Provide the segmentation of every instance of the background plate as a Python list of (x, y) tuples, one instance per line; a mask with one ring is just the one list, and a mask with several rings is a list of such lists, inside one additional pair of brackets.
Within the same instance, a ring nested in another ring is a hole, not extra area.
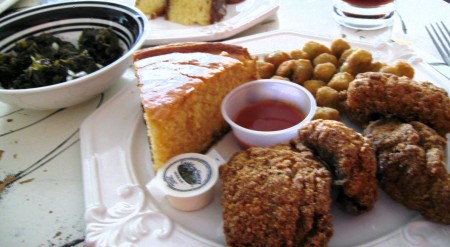
[(0, 0), (0, 14), (6, 10), (11, 6), (17, 2), (19, 1), (17, 0)]
[(224, 39), (237, 34), (259, 23), (275, 13), (279, 7), (279, 0), (247, 0), (238, 4), (231, 4), (227, 6), (227, 14), (222, 20), (214, 24), (206, 26), (192, 25), (194, 26), (188, 26), (175, 23), (165, 20), (164, 17), (160, 17), (150, 20), (150, 30), (148, 38), (144, 44), (145, 45), (155, 45), (166, 44), (176, 42), (199, 41), (211, 41)]
[[(145, 185), (154, 176), (138, 92), (135, 80), (129, 78), (131, 86), (124, 89), (95, 112), (83, 122), (80, 131), (86, 213), (86, 241), (87, 245), (107, 246), (225, 246), (225, 240), (222, 228), (222, 209), (219, 203), (221, 186), (217, 184), (215, 200), (209, 205), (198, 211), (188, 213), (175, 210), (165, 201), (157, 203), (145, 189)], [(334, 234), (328, 246), (450, 246), (450, 226), (435, 224), (425, 220), (417, 213), (409, 210), (380, 192), (380, 197), (372, 211), (361, 216), (351, 216), (334, 205), (332, 209), (334, 230)], [(392, 63), (399, 59), (406, 60), (416, 68), (416, 79), (433, 81), (449, 91), (449, 81), (436, 72), (406, 47), (393, 43), (374, 46), (362, 43), (352, 43), (352, 46), (366, 49), (372, 52), (376, 60)], [(319, 37), (314, 37), (288, 32), (271, 32), (228, 42), (245, 46), (254, 54), (261, 54), (276, 50), (289, 50), (301, 47), (306, 41), (315, 40), (329, 45), (331, 40)], [(214, 146), (208, 154), (215, 158), (228, 160), (239, 148), (233, 136), (229, 134)], [(449, 165), (448, 148), (447, 146), (447, 168)]]

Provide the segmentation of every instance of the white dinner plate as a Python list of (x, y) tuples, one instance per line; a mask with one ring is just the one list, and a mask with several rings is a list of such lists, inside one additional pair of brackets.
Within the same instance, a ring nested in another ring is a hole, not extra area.
[[(172, 208), (166, 200), (161, 203), (156, 202), (144, 187), (154, 175), (138, 91), (134, 80), (128, 78), (130, 86), (125, 88), (86, 119), (82, 124), (80, 134), (86, 213), (86, 241), (87, 245), (105, 246), (225, 246), (225, 237), (223, 231), (222, 208), (219, 203), (221, 195), (220, 184), (216, 188), (215, 200), (203, 209), (193, 212), (182, 212)], [(435, 224), (423, 219), (418, 213), (407, 209), (380, 191), (380, 197), (372, 211), (360, 216), (352, 216), (344, 212), (334, 204), (332, 209), (334, 233), (328, 246), (450, 246), (450, 226)], [(406, 47), (393, 43), (374, 46), (362, 43), (352, 43), (352, 46), (367, 49), (373, 53), (376, 60), (392, 63), (399, 59), (406, 60), (415, 67), (417, 80), (429, 80), (450, 91), (449, 81), (426, 64), (410, 50)], [(331, 40), (319, 37), (314, 37), (288, 32), (271, 32), (228, 42), (248, 47), (252, 54), (261, 54), (276, 50), (290, 50), (301, 47), (306, 41), (315, 40), (329, 45)], [(228, 134), (211, 149), (209, 153), (213, 158), (228, 160), (232, 154), (240, 149), (232, 135)], [(449, 166), (449, 151), (447, 146), (447, 166)]]
[(176, 42), (199, 41), (212, 41), (224, 39), (233, 36), (259, 23), (275, 13), (279, 7), (279, 0), (246, 0), (240, 3), (227, 5), (227, 12), (223, 19), (220, 21), (211, 25), (204, 26), (196, 25), (191, 26), (179, 24), (165, 20), (165, 17), (160, 17), (150, 20), (150, 30), (147, 41), (143, 45), (158, 45)]

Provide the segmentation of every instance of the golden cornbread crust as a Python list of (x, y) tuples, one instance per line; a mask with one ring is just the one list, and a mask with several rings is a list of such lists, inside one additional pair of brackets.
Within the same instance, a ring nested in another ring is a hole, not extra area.
[(223, 206), (224, 230), (228, 246), (326, 246), (333, 233), (332, 225), (330, 189), (331, 185), (331, 174), (319, 161), (315, 159), (313, 153), (306, 147), (298, 143), (297, 147), (286, 145), (265, 148), (255, 147), (235, 154), (228, 163), (220, 167), (220, 178), (223, 188), (223, 196), (220, 202)]
[(157, 56), (178, 52), (181, 53), (186, 53), (201, 52), (218, 55), (224, 52), (228, 53), (232, 57), (236, 58), (240, 60), (250, 60), (254, 61), (251, 56), (248, 52), (247, 48), (241, 46), (228, 44), (217, 42), (186, 42), (182, 43), (177, 43), (148, 48), (139, 50), (135, 52), (133, 57), (134, 61), (140, 60), (148, 57)]
[(134, 66), (139, 82), (140, 93), (151, 149), (155, 171), (164, 165), (169, 159), (178, 154), (190, 152), (204, 152), (219, 138), (225, 134), (229, 128), (220, 111), (220, 105), (226, 94), (236, 87), (244, 83), (258, 78), (256, 63), (245, 48), (239, 46), (210, 42), (192, 42), (167, 45), (145, 49), (134, 53)]

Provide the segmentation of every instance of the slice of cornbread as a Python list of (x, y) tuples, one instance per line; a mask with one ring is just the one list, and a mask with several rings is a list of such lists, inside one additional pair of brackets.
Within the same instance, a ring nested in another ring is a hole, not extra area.
[(164, 15), (166, 7), (166, 0), (137, 0), (135, 6), (139, 9), (151, 19)]
[(166, 19), (170, 21), (186, 25), (193, 25), (197, 24), (202, 25), (209, 25), (221, 20), (226, 13), (226, 0), (167, 0)]
[(179, 154), (189, 152), (204, 152), (230, 128), (221, 115), (220, 105), (226, 94), (236, 87), (244, 83), (258, 78), (258, 74), (255, 60), (251, 57), (246, 48), (222, 43), (193, 42), (167, 45), (140, 50), (134, 54), (134, 68), (139, 81), (140, 94), (148, 133), (155, 170), (159, 169), (172, 157)]

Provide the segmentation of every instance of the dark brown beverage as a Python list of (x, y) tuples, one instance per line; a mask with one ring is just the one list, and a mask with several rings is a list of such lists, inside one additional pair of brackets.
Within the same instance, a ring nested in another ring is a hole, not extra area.
[(353, 5), (365, 7), (375, 7), (393, 2), (393, 0), (341, 0), (343, 1)]
[(333, 16), (339, 24), (352, 28), (364, 30), (374, 30), (393, 25), (393, 17), (395, 14), (395, 0), (333, 0)]

